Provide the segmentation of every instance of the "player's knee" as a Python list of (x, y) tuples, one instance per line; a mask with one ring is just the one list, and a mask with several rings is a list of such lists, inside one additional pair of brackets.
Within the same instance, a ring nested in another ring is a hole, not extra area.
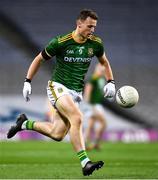
[(52, 139), (58, 142), (62, 141), (64, 139), (61, 137), (53, 137)]
[(65, 134), (57, 134), (50, 137), (52, 138), (52, 139), (59, 142), (63, 140), (65, 136)]
[(104, 129), (106, 127), (106, 123), (107, 122), (103, 121), (102, 120), (101, 125)]
[(80, 113), (77, 113), (73, 115), (72, 114), (72, 118), (71, 125), (81, 126), (83, 120), (83, 116), (82, 113), (78, 112)]

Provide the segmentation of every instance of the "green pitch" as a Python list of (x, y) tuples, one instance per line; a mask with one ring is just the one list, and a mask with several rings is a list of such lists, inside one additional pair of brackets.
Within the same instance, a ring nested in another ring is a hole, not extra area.
[(94, 172), (93, 176), (88, 177), (84, 177), (81, 172), (80, 164), (75, 152), (73, 150), (71, 144), (62, 142), (62, 143), (51, 142), (41, 141), (33, 141), (13, 142), (10, 141), (6, 142), (0, 142), (0, 178), (3, 179), (11, 178), (14, 179), (22, 179), (26, 178), (31, 179), (59, 179), (79, 179), (83, 178), (106, 179), (147, 179), (158, 178), (158, 143), (144, 144), (134, 144), (112, 143), (103, 143), (101, 151), (96, 151), (88, 152), (89, 156), (92, 160), (104, 160), (105, 164), (103, 168), (98, 171)]

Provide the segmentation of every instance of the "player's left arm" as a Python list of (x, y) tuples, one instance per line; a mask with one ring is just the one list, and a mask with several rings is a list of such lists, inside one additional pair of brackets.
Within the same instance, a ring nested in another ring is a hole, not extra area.
[(98, 57), (99, 62), (105, 67), (105, 77), (107, 81), (107, 83), (104, 87), (104, 89), (105, 97), (109, 98), (114, 97), (115, 93), (116, 93), (115, 84), (113, 73), (109, 62), (104, 52), (103, 55), (100, 57)]
[(98, 57), (99, 61), (105, 68), (105, 77), (107, 81), (107, 82), (113, 80), (114, 81), (113, 73), (109, 62), (105, 54), (105, 53), (100, 57)]

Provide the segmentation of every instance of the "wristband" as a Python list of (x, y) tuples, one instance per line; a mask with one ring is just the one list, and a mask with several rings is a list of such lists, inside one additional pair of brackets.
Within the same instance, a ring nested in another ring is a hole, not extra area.
[(115, 84), (115, 81), (113, 80), (108, 80), (107, 83), (111, 83)]
[(31, 80), (27, 78), (25, 78), (24, 82), (28, 82), (31, 83)]

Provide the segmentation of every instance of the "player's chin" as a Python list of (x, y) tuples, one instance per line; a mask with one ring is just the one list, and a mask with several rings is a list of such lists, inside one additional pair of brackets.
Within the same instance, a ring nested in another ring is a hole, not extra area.
[(91, 33), (86, 36), (89, 38), (91, 38), (93, 34)]

